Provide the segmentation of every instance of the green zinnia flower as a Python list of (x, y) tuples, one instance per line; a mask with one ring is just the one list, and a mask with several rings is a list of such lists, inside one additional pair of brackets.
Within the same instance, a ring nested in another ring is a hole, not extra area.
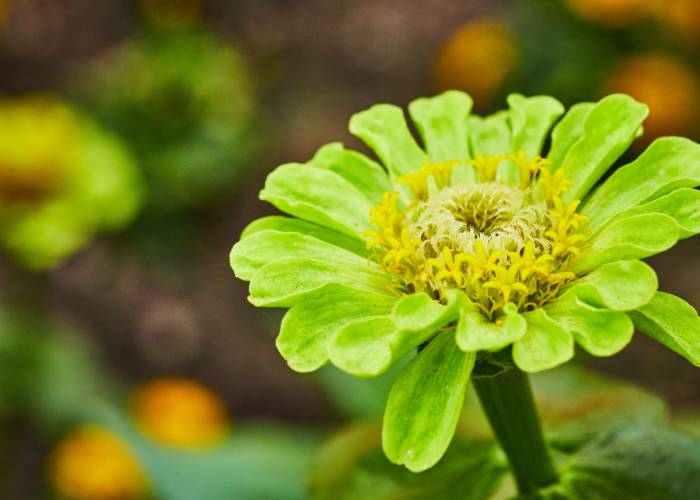
[(140, 206), (142, 189), (137, 170), (128, 153), (117, 139), (106, 133), (89, 120), (65, 104), (51, 97), (28, 97), (19, 99), (6, 98), (0, 102), (0, 244), (20, 263), (29, 268), (39, 270), (52, 266), (82, 247), (95, 232), (104, 229), (117, 229), (130, 220)]
[[(269, 175), (260, 197), (296, 218), (270, 216), (251, 223), (231, 252), (231, 263), (237, 277), (250, 281), (250, 302), (261, 307), (288, 307), (276, 345), (293, 370), (307, 373), (329, 362), (356, 376), (376, 376), (410, 353), (418, 352), (393, 383), (384, 420), (383, 443), (388, 458), (417, 472), (438, 462), (452, 438), (473, 366), (509, 357), (522, 371), (533, 372), (549, 369), (572, 359), (575, 342), (594, 356), (612, 356), (629, 343), (635, 326), (696, 364), (700, 363), (700, 320), (692, 307), (678, 298), (658, 291), (656, 273), (639, 259), (667, 250), (679, 240), (700, 232), (700, 158), (700, 145), (683, 138), (659, 138), (636, 160), (619, 168), (596, 188), (598, 182), (639, 134), (648, 108), (625, 95), (611, 95), (595, 103), (580, 103), (567, 110), (553, 97), (510, 95), (509, 109), (483, 118), (470, 115), (472, 102), (468, 95), (454, 91), (412, 102), (408, 109), (425, 147), (415, 142), (400, 108), (382, 103), (352, 117), (349, 130), (373, 149), (384, 166), (339, 144), (324, 145), (307, 164), (283, 164)], [(553, 125), (551, 144), (543, 155), (543, 146)]]

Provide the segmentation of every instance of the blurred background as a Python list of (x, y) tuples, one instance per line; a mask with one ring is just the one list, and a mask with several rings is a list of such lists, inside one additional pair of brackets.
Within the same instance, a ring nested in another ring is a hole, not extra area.
[[(246, 302), (247, 285), (234, 278), (227, 262), (230, 248), (248, 222), (273, 210), (256, 199), (267, 173), (283, 162), (308, 160), (319, 146), (336, 140), (363, 149), (346, 131), (349, 115), (379, 101), (404, 105), (416, 97), (454, 88), (471, 93), (480, 114), (504, 107), (508, 92), (552, 94), (567, 105), (621, 90), (650, 105), (651, 113), (632, 156), (658, 135), (700, 136), (700, 3), (693, 0), (307, 0), (294, 2), (279, 0), (0, 0), (0, 497), (10, 499), (59, 498), (85, 499), (194, 498), (276, 499), (305, 498), (305, 481), (315, 448), (345, 421), (380, 417), (387, 382), (355, 382), (328, 368), (304, 377), (289, 370), (273, 345), (282, 312), (256, 310)], [(700, 405), (700, 370), (639, 334), (629, 348), (613, 359), (577, 359), (598, 372), (633, 381), (663, 397), (676, 415), (692, 415)], [(694, 238), (651, 260), (662, 286), (700, 308), (700, 239)]]

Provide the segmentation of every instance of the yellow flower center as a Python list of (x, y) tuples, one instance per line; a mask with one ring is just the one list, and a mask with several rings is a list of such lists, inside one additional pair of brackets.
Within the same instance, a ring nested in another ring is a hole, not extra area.
[(190, 447), (199, 447), (215, 444), (225, 439), (230, 430), (230, 419), (224, 403), (213, 393), (198, 383), (186, 379), (164, 378), (149, 383), (143, 386), (135, 393), (132, 406), (134, 417), (140, 429), (153, 440), (173, 446)]
[(148, 497), (148, 489), (145, 477), (140, 467), (125, 445), (108, 431), (96, 426), (90, 425), (82, 427), (75, 431), (59, 444), (53, 452), (50, 463), (50, 478), (58, 493), (63, 497), (76, 500), (136, 500)]
[[(437, 300), (442, 299), (445, 289), (461, 289), (488, 317), (495, 318), (506, 303), (514, 303), (520, 311), (537, 308), (556, 296), (563, 285), (576, 277), (571, 270), (573, 262), (586, 243), (586, 218), (576, 212), (579, 201), (565, 204), (561, 197), (569, 185), (561, 169), (550, 173), (547, 161), (539, 156), (528, 160), (522, 151), (512, 155), (478, 156), (469, 162), (452, 162), (423, 165), (418, 171), (396, 180), (408, 187), (416, 200), (402, 205), (400, 192), (385, 193), (382, 202), (371, 210), (370, 217), (377, 230), (368, 231), (368, 247), (377, 261), (395, 277), (395, 286), (398, 293), (426, 292)], [(519, 185), (508, 185), (497, 180), (499, 169), (504, 161), (511, 162), (520, 177)], [(463, 172), (470, 168), (473, 180), (458, 181), (457, 167)]]

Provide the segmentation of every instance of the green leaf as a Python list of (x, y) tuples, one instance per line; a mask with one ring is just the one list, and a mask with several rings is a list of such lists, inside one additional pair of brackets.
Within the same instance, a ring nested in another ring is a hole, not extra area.
[(366, 243), (357, 237), (351, 237), (333, 230), (301, 219), (281, 216), (267, 216), (255, 220), (248, 225), (243, 231), (240, 237), (241, 240), (258, 232), (269, 230), (284, 232), (305, 234), (339, 247), (343, 248), (361, 256), (366, 257), (369, 253), (366, 248)]
[(514, 343), (512, 351), (513, 360), (520, 369), (527, 372), (536, 372), (551, 369), (568, 361), (574, 356), (574, 338), (570, 333), (550, 318), (542, 308), (523, 314), (527, 322), (527, 330), (525, 336)]
[(623, 429), (617, 429), (601, 436), (572, 456), (562, 468), (561, 486), (555, 488), (567, 497), (576, 500), (588, 500), (632, 498), (639, 500), (700, 499), (700, 442), (670, 429), (647, 425), (640, 425)]
[[(635, 215), (655, 213), (661, 213), (669, 216), (673, 218), (679, 227), (679, 239), (684, 239), (700, 233), (700, 191), (696, 189), (686, 188), (680, 188), (670, 193), (638, 206), (619, 213), (611, 220), (613, 221)], [(600, 230), (605, 232), (605, 226)]]
[(424, 331), (433, 332), (458, 318), (460, 314), (460, 308), (467, 299), (460, 290), (448, 290), (445, 294), (447, 298), (446, 304), (442, 304), (423, 292), (403, 296), (395, 305), (392, 312), (392, 318), (398, 330), (407, 332)]
[(269, 202), (282, 211), (300, 218), (335, 230), (353, 237), (357, 237), (370, 228), (369, 213), (372, 204), (360, 191), (341, 176), (332, 171), (301, 164), (286, 164), (276, 168), (267, 178), (264, 189), (260, 192), (260, 199)]
[(679, 234), (679, 229), (674, 219), (667, 215), (661, 214), (634, 215), (614, 221), (602, 231), (592, 236), (589, 241), (590, 247), (584, 250), (581, 255), (575, 262), (573, 271), (579, 273), (592, 270), (604, 264), (621, 260), (644, 258), (667, 250), (677, 242)]
[(366, 262), (359, 266), (338, 262), (329, 262), (304, 258), (285, 257), (266, 264), (251, 278), (249, 290), (249, 302), (260, 307), (290, 307), (301, 301), (324, 293), (328, 284), (339, 284), (355, 290), (387, 296), (395, 296), (388, 289), (391, 277)]
[(511, 146), (511, 152), (523, 150), (528, 158), (539, 155), (548, 132), (555, 121), (563, 114), (565, 109), (559, 101), (549, 96), (541, 96), (525, 97), (519, 94), (510, 94), (507, 99), (510, 110), (510, 122), (512, 131)]
[(467, 138), (467, 122), (472, 106), (472, 99), (463, 92), (452, 90), (431, 98), (420, 98), (410, 103), (409, 112), (422, 138), (428, 153), (432, 161), (439, 162), (455, 160), (465, 160), (469, 158)]
[(700, 366), (700, 320), (698, 314), (692, 306), (678, 297), (664, 292), (657, 292), (650, 302), (637, 310), (629, 313), (637, 329), (638, 329), (687, 359), (696, 366)]
[(667, 194), (678, 188), (685, 187), (693, 188), (700, 185), (700, 145), (687, 139), (675, 137), (664, 137), (654, 141), (635, 161), (618, 169), (584, 202), (581, 213), (590, 217), (592, 230), (600, 227), (618, 213)]
[(518, 313), (514, 305), (509, 303), (503, 309), (504, 315), (495, 322), (488, 319), (471, 303), (463, 307), (456, 331), (456, 342), (463, 351), (474, 352), (481, 350), (497, 350), (507, 346), (523, 337), (526, 333), (527, 323), (524, 317)]
[(554, 128), (551, 134), (552, 145), (547, 156), (551, 163), (551, 169), (554, 171), (561, 167), (564, 159), (569, 150), (580, 138), (584, 131), (584, 124), (586, 116), (593, 107), (595, 103), (583, 102), (572, 106)]
[(601, 177), (613, 164), (627, 148), (634, 139), (639, 128), (648, 114), (647, 106), (639, 103), (630, 97), (622, 94), (613, 94), (602, 99), (594, 105), (586, 115), (583, 133), (580, 138), (568, 151), (562, 163), (566, 176), (572, 183), (570, 188), (562, 197), (567, 202), (583, 198)]
[(393, 385), (388, 398), (382, 433), (383, 448), (389, 460), (414, 472), (426, 470), (436, 464), (444, 454), (454, 434), (461, 410), (467, 383), (475, 360), (475, 354), (462, 352), (456, 344), (452, 332), (444, 332), (435, 337), (399, 374)]
[(510, 148), (511, 134), (509, 124), (509, 111), (501, 111), (485, 117), (470, 116), (468, 120), (469, 143), (472, 157), (476, 157), (479, 153), (485, 156), (507, 153), (511, 153)]
[(393, 190), (386, 171), (376, 162), (357, 152), (345, 149), (341, 143), (332, 143), (323, 146), (316, 153), (309, 163), (316, 167), (328, 169), (340, 175), (364, 194), (374, 206), (381, 201), (382, 194)]
[(573, 295), (569, 294), (558, 298), (544, 306), (545, 310), (554, 321), (558, 323), (566, 330), (572, 333), (577, 343), (594, 356), (610, 356), (622, 350), (631, 340), (634, 328), (632, 322), (625, 313), (597, 308), (589, 305)]
[(279, 335), (276, 340), (277, 348), (292, 369), (299, 372), (309, 372), (318, 369), (328, 361), (327, 346), (331, 337), (345, 325), (357, 319), (389, 314), (396, 298), (387, 296), (371, 294), (346, 288), (340, 285), (328, 285), (321, 296), (313, 297), (297, 304), (286, 313), (282, 321)]
[(452, 500), (456, 498), (464, 500), (484, 500), (492, 497), (507, 470), (504, 457), (493, 442), (470, 436), (458, 430), (442, 461), (427, 471), (417, 474), (388, 461), (381, 449), (379, 427), (372, 424), (356, 424), (341, 431), (322, 447), (311, 468), (310, 494), (311, 500)]
[(377, 155), (389, 171), (392, 177), (396, 177), (415, 171), (424, 163), (429, 162), (429, 158), (423, 150), (419, 147), (409, 130), (401, 107), (388, 104), (377, 104), (366, 110), (356, 114), (351, 119), (349, 125), (350, 132), (365, 142)]
[(351, 374), (359, 376), (377, 376), (385, 371), (406, 352), (396, 357), (391, 342), (396, 336), (396, 328), (390, 316), (361, 318), (348, 323), (338, 331), (330, 340), (328, 347), (328, 355), (333, 364), (339, 368)]
[(655, 272), (649, 265), (637, 260), (618, 260), (601, 266), (573, 283), (564, 293), (571, 293), (590, 305), (620, 311), (627, 311), (638, 308), (647, 303), (651, 300), (658, 287), (658, 280)]
[(348, 251), (310, 236), (298, 233), (265, 230), (258, 232), (243, 239), (234, 245), (230, 254), (230, 263), (237, 277), (248, 282), (257, 271), (270, 262), (284, 258), (299, 258), (332, 263), (341, 267), (359, 267), (368, 265), (366, 259)]

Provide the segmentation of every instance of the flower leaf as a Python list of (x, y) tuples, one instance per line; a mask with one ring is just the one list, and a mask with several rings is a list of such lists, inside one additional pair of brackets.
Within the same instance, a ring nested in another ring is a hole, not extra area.
[(251, 278), (249, 290), (249, 301), (259, 307), (290, 307), (301, 301), (324, 293), (327, 284), (340, 284), (356, 290), (387, 296), (394, 296), (388, 289), (390, 277), (382, 271), (364, 264), (360, 267), (337, 262), (332, 262), (293, 257), (285, 257), (266, 264)]
[(427, 154), (419, 147), (408, 128), (403, 111), (400, 107), (388, 104), (377, 104), (366, 110), (356, 114), (351, 119), (349, 125), (350, 132), (362, 140), (374, 151), (393, 177), (403, 175), (417, 170), (420, 165), (429, 161)]
[(420, 98), (410, 103), (409, 112), (422, 138), (428, 153), (432, 161), (438, 162), (456, 160), (465, 160), (469, 158), (467, 138), (467, 120), (472, 107), (472, 99), (465, 93), (452, 90), (430, 98)]
[(249, 281), (257, 271), (265, 265), (278, 259), (295, 257), (321, 261), (351, 267), (366, 267), (366, 259), (334, 245), (304, 234), (298, 233), (267, 230), (257, 232), (241, 240), (234, 245), (230, 254), (230, 264), (239, 279)]
[(434, 466), (444, 454), (454, 434), (463, 403), (467, 383), (475, 361), (475, 354), (462, 352), (454, 342), (454, 335), (448, 331), (438, 335), (400, 372), (391, 389), (384, 418), (382, 438), (384, 450), (389, 460), (397, 464), (404, 465), (413, 472), (419, 472)]
[(575, 341), (593, 356), (610, 356), (620, 351), (631, 341), (634, 329), (632, 322), (625, 313), (597, 308), (589, 305), (573, 295), (569, 294), (560, 297), (543, 307), (552, 319), (574, 335)]
[[(634, 215), (654, 213), (661, 213), (672, 217), (676, 222), (679, 227), (679, 239), (684, 239), (700, 233), (700, 193), (697, 189), (685, 188), (680, 188), (670, 193), (638, 206), (624, 211), (616, 215), (612, 220), (613, 221)], [(605, 226), (600, 230), (605, 232)]]
[(396, 329), (390, 315), (377, 317), (361, 318), (348, 323), (338, 331), (330, 340), (328, 346), (328, 355), (333, 364), (339, 368), (351, 374), (359, 376), (376, 376), (387, 370), (396, 359), (390, 341), (395, 337)]
[(323, 146), (316, 153), (309, 163), (316, 167), (328, 169), (341, 176), (365, 195), (372, 204), (378, 204), (384, 192), (388, 192), (393, 190), (386, 171), (376, 162), (357, 152), (345, 149), (341, 143), (332, 143)]
[(411, 332), (420, 331), (428, 331), (432, 332), (459, 318), (460, 306), (467, 300), (462, 291), (449, 289), (446, 293), (447, 301), (445, 305), (438, 302), (423, 292), (416, 293), (402, 297), (395, 305), (392, 312), (392, 318), (398, 330)]
[(553, 124), (564, 112), (564, 106), (557, 100), (548, 96), (541, 96), (525, 97), (519, 94), (510, 94), (507, 99), (510, 110), (510, 123), (512, 131), (511, 144), (511, 152), (517, 152), (522, 149), (528, 158), (540, 154), (547, 133)]
[(481, 350), (498, 350), (522, 338), (525, 334), (527, 327), (526, 319), (519, 314), (513, 304), (507, 304), (503, 309), (504, 316), (496, 322), (488, 320), (472, 303), (462, 307), (461, 315), (456, 330), (456, 337), (457, 343), (461, 349), (467, 352), (475, 352)]
[(700, 185), (700, 145), (687, 139), (675, 137), (664, 137), (654, 141), (636, 160), (618, 169), (585, 201), (581, 212), (591, 218), (591, 229), (597, 229), (619, 212), (653, 200), (682, 187), (695, 187)]
[(562, 163), (568, 177), (572, 183), (571, 188), (562, 196), (567, 203), (582, 198), (595, 184), (627, 148), (634, 139), (639, 128), (648, 114), (648, 107), (625, 95), (615, 94), (606, 97), (597, 102), (586, 115), (583, 133), (579, 140), (569, 149)]
[(700, 366), (700, 320), (698, 314), (692, 306), (680, 298), (668, 293), (657, 292), (650, 302), (637, 310), (629, 313), (635, 325), (638, 329), (687, 359), (696, 366)]
[(365, 242), (356, 237), (352, 237), (328, 228), (297, 218), (272, 215), (257, 219), (248, 225), (241, 234), (240, 239), (243, 239), (256, 233), (267, 230), (305, 234), (339, 247), (343, 248), (363, 257), (369, 256), (369, 252), (367, 251)]
[(328, 361), (327, 349), (329, 340), (344, 326), (353, 320), (388, 314), (395, 301), (394, 297), (370, 294), (349, 289), (341, 285), (328, 285), (321, 296), (313, 297), (294, 306), (284, 316), (276, 342), (277, 348), (292, 369), (299, 372), (309, 372), (318, 369)]
[(510, 153), (510, 140), (511, 134), (509, 124), (509, 115), (508, 111), (501, 111), (483, 118), (475, 115), (469, 117), (468, 122), (469, 143), (472, 157), (482, 154), (484, 156)]
[(678, 226), (672, 217), (662, 214), (642, 214), (622, 218), (612, 223), (603, 231), (599, 232), (590, 239), (590, 248), (586, 249), (575, 263), (573, 271), (577, 273), (598, 268), (604, 264), (620, 260), (644, 258), (664, 251), (671, 247), (677, 242), (679, 234)]
[(651, 300), (658, 286), (658, 280), (654, 271), (649, 265), (637, 260), (621, 260), (603, 265), (590, 273), (574, 282), (574, 284), (563, 293), (571, 293), (591, 305), (619, 311), (627, 311), (639, 308)]
[(525, 335), (513, 345), (512, 355), (515, 363), (521, 370), (528, 372), (536, 372), (553, 368), (570, 360), (574, 354), (574, 339), (571, 333), (566, 330), (556, 322), (550, 318), (542, 308), (523, 314), (527, 322), (527, 330)]
[(554, 128), (551, 134), (552, 144), (548, 154), (552, 170), (555, 170), (562, 166), (563, 161), (570, 148), (579, 140), (584, 131), (584, 124), (586, 116), (594, 105), (594, 103), (582, 102), (572, 106)]
[(264, 189), (260, 192), (260, 199), (269, 202), (284, 212), (338, 231), (356, 238), (370, 227), (369, 218), (371, 203), (357, 188), (335, 172), (302, 164), (286, 164), (276, 168), (267, 178)]

